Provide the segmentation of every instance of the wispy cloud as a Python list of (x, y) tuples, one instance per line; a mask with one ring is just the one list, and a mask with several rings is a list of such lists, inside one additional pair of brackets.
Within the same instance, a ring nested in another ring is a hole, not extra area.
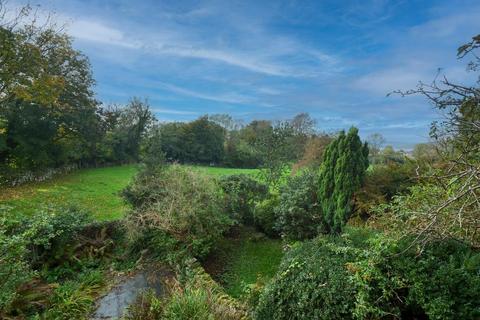
[(198, 115), (199, 113), (195, 111), (191, 111), (181, 110), (170, 108), (156, 107), (156, 106), (151, 108), (151, 111), (155, 113), (165, 114), (178, 115)]
[(161, 82), (157, 82), (156, 85), (160, 88), (183, 95), (202, 99), (207, 100), (237, 104), (241, 104), (245, 103), (252, 102), (252, 99), (246, 96), (240, 95), (236, 93), (207, 94), (205, 93), (183, 88), (178, 86), (166, 83)]
[(220, 62), (251, 71), (274, 76), (296, 76), (299, 75), (280, 66), (263, 62), (250, 55), (231, 52), (221, 50), (217, 50), (200, 48), (165, 45), (161, 44), (152, 48), (157, 54), (164, 54), (182, 57), (194, 58), (210, 60)]
[(98, 42), (104, 44), (125, 47), (134, 49), (138, 49), (141, 47), (141, 43), (126, 38), (123, 32), (115, 28), (108, 26), (105, 24), (97, 21), (85, 20), (77, 20), (67, 24), (69, 33), (75, 38), (86, 41)]

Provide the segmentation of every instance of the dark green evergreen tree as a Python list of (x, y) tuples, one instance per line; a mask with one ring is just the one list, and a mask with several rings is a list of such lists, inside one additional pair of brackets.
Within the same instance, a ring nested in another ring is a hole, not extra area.
[(342, 130), (339, 135), (326, 149), (323, 162), (320, 168), (319, 183), (319, 197), (321, 206), (323, 213), (325, 226), (329, 232), (336, 233), (340, 232), (353, 210), (353, 200), (354, 194), (362, 185), (368, 164), (368, 145), (362, 143), (358, 135), (358, 129), (352, 127), (346, 135)]

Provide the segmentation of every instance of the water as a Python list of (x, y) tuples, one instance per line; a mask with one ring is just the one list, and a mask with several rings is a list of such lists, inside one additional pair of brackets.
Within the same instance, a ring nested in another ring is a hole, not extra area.
[(162, 281), (165, 275), (163, 272), (153, 272), (139, 271), (134, 275), (125, 279), (111, 289), (111, 291), (97, 301), (97, 308), (91, 318), (92, 320), (109, 319), (116, 319), (121, 318), (125, 314), (127, 307), (131, 305), (141, 293), (148, 289), (153, 289), (157, 295), (161, 295), (163, 292), (163, 288)]

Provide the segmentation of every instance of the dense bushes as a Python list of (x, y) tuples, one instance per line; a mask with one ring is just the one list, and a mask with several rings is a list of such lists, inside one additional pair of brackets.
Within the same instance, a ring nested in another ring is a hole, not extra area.
[(213, 244), (233, 222), (224, 212), (221, 190), (215, 180), (208, 176), (177, 165), (171, 165), (151, 175), (140, 174), (123, 192), (125, 198), (134, 208), (127, 218), (127, 222), (134, 233), (141, 234), (149, 231), (164, 233), (183, 244), (190, 253), (197, 257), (205, 255)]
[(317, 198), (318, 178), (314, 171), (303, 171), (298, 175), (288, 178), (287, 183), (281, 187), (278, 205), (275, 209), (275, 213), (276, 221), (275, 226), (282, 236), (288, 239), (295, 240), (301, 240), (315, 237), (322, 229), (323, 223), (323, 219), (320, 206)]
[(293, 248), (285, 257), (278, 273), (262, 294), (256, 309), (257, 319), (367, 319), (387, 317), (404, 318), (455, 319), (477, 319), (480, 315), (480, 254), (455, 241), (444, 241), (428, 245), (421, 254), (405, 240), (401, 241), (390, 239), (381, 233), (373, 234), (367, 229), (350, 230), (341, 237), (322, 236)]
[(17, 298), (17, 292), (23, 286), (32, 281), (37, 274), (34, 268), (64, 262), (62, 253), (66, 245), (71, 242), (78, 233), (90, 220), (88, 214), (75, 208), (49, 208), (30, 217), (18, 217), (9, 207), (0, 207), (0, 281), (2, 288), (0, 295), (0, 315), (12, 312), (11, 308)]
[(266, 196), (268, 190), (266, 185), (259, 182), (250, 176), (243, 174), (238, 174), (236, 175), (230, 175), (220, 178), (220, 184), (225, 194), (224, 201), (225, 199), (225, 206), (227, 211), (233, 219), (239, 222), (250, 224), (252, 224), (254, 219), (253, 214), (255, 201), (260, 200)]
[(355, 302), (354, 297), (355, 289), (349, 278), (349, 274), (344, 265), (353, 258), (350, 251), (341, 249), (342, 242), (340, 238), (335, 238), (331, 237), (321, 237), (302, 244), (290, 250), (284, 258), (277, 274), (261, 295), (254, 317), (259, 320), (332, 319), (349, 319)]
[(254, 223), (256, 227), (257, 227), (265, 233), (270, 236), (277, 236), (278, 232), (275, 226), (277, 220), (275, 210), (279, 202), (279, 198), (277, 194), (269, 194), (266, 199), (256, 203), (254, 210)]
[(477, 319), (480, 315), (480, 254), (471, 250), (467, 246), (455, 241), (441, 241), (427, 245), (420, 254), (419, 248), (411, 247), (411, 241), (396, 241), (381, 235), (371, 239), (368, 250), (363, 250), (357, 262), (350, 265), (350, 269), (354, 274), (354, 282), (357, 290), (355, 316), (362, 319), (377, 318), (392, 315), (398, 318), (410, 318), (427, 317), (431, 319)]
[(366, 173), (364, 186), (362, 188), (356, 195), (356, 205), (358, 213), (365, 217), (371, 215), (373, 208), (379, 204), (386, 203), (392, 200), (393, 196), (407, 193), (409, 188), (417, 181), (415, 172), (416, 164), (412, 161), (406, 161), (402, 164), (394, 163), (381, 164), (373, 165)]

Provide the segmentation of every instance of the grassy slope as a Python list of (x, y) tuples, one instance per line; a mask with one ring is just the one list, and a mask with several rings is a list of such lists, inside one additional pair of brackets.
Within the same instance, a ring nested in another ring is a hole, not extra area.
[(19, 187), (8, 189), (0, 195), (0, 204), (6, 204), (14, 206), (19, 213), (27, 214), (31, 214), (43, 206), (50, 204), (62, 204), (71, 203), (92, 211), (96, 218), (100, 220), (106, 220), (115, 219), (121, 217), (125, 209), (125, 206), (118, 193), (126, 186), (137, 170), (136, 166), (130, 165), (128, 166), (120, 166), (80, 170), (76, 172), (44, 182), (24, 185)]
[(245, 285), (254, 284), (259, 276), (263, 281), (267, 281), (274, 276), (283, 256), (283, 253), (281, 240), (268, 238), (256, 239), (256, 233), (250, 228), (242, 228), (237, 236), (232, 238), (228, 238), (221, 241), (213, 254), (208, 259), (206, 269), (216, 279), (224, 286), (226, 292), (237, 299), (242, 295)]
[[(125, 205), (118, 194), (129, 182), (137, 171), (137, 166), (128, 165), (80, 170), (76, 172), (44, 182), (29, 184), (14, 188), (2, 189), (0, 193), (0, 205), (12, 205), (19, 214), (31, 214), (40, 208), (49, 204), (64, 204), (71, 203), (91, 211), (98, 220), (109, 220), (121, 218), (126, 210)], [(255, 173), (256, 169), (243, 169), (208, 167), (195, 167), (194, 168), (216, 176), (239, 173)]]

